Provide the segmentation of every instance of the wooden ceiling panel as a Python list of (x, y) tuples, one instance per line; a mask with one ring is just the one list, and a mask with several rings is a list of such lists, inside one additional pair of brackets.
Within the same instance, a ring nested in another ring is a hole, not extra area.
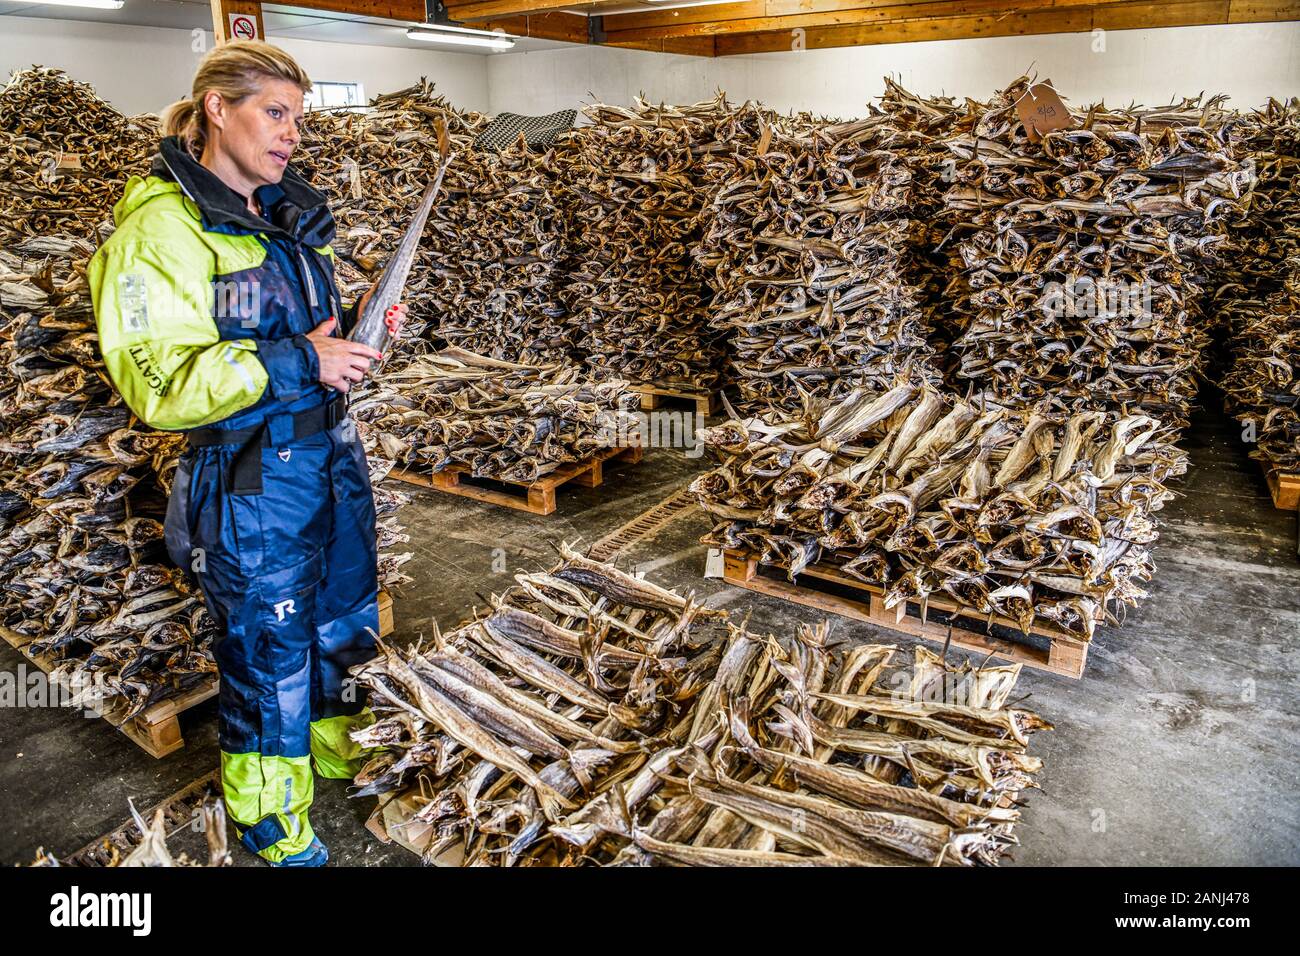
[[(894, 0), (754, 0), (690, 7), (604, 14), (599, 11), (619, 5), (619, 0), (605, 0), (565, 5), (556, 0), (447, 0), (451, 18), (520, 35), (588, 43), (588, 18), (575, 10), (600, 16), (598, 41), (610, 46), (707, 56), (966, 38), (1132, 29), (1210, 24), (1300, 20), (1300, 0), (1176, 0), (1164, 3), (1147, 0)], [(405, 4), (411, 0), (366, 0), (372, 4)], [(314, 0), (322, 6), (349, 0)]]

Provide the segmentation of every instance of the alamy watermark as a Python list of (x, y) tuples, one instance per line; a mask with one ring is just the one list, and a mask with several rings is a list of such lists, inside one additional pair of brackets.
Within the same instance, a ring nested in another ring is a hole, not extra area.
[(1040, 306), (1045, 315), (1054, 318), (1086, 318), (1152, 315), (1153, 284), (1149, 282), (1129, 282), (1124, 280), (1094, 279), (1090, 277), (1080, 277), (1068, 283), (1050, 282), (1045, 286)]
[(602, 416), (597, 427), (597, 437), (602, 446), (609, 448), (639, 446), (645, 448), (681, 448), (687, 458), (698, 458), (703, 454), (704, 444), (698, 436), (705, 426), (705, 416), (700, 412), (681, 410), (625, 411)]
[(78, 671), (58, 679), (39, 669), (29, 669), (25, 663), (20, 663), (15, 671), (0, 671), (0, 708), (55, 708), (81, 709), (86, 717), (102, 717), (101, 704), (113, 696), (103, 672)]
[(197, 280), (189, 282), (151, 281), (141, 273), (123, 273), (118, 276), (118, 304), (125, 331), (147, 333), (155, 323), (168, 323), (177, 318), (197, 314), (210, 315), (215, 319), (233, 319), (244, 329), (256, 329), (260, 323), (261, 285), (258, 279), (217, 279), (210, 281)]

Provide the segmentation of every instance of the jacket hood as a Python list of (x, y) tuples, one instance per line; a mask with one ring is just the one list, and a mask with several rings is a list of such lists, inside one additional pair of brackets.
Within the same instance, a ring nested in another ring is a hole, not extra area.
[(152, 176), (147, 177), (133, 176), (128, 181), (123, 195), (113, 207), (113, 212), (115, 225), (120, 228), (129, 216), (146, 203), (159, 196), (179, 192), (179, 187), (175, 182), (163, 180)]
[(119, 226), (127, 216), (154, 197), (179, 190), (197, 207), (205, 230), (237, 234), (280, 232), (295, 240), (317, 247), (329, 244), (335, 236), (336, 226), (325, 196), (311, 186), (290, 165), (279, 184), (259, 187), (257, 197), (270, 212), (269, 220), (255, 215), (247, 208), (246, 200), (189, 155), (175, 136), (163, 139), (147, 178), (130, 180), (123, 197), (114, 208), (115, 220)]

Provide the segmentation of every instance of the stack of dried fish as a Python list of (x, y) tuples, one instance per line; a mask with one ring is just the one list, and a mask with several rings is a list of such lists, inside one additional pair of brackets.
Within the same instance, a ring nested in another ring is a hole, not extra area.
[(1227, 330), (1231, 365), (1221, 380), (1228, 410), (1246, 426), (1246, 439), (1255, 444), (1250, 456), (1262, 462), (1269, 474), (1300, 475), (1300, 245), (1300, 100), (1293, 99), (1284, 104), (1274, 101), (1247, 119), (1241, 146), (1258, 168), (1259, 181), (1253, 195), (1250, 216), (1237, 229), (1241, 247), (1227, 265), (1217, 299)]
[(358, 775), (359, 795), (398, 793), (410, 813), (403, 826), (425, 830), (424, 858), (430, 860), (461, 844), (466, 865), (918, 865), (994, 864), (1013, 840), (1019, 797), (1041, 765), (1025, 753), (1028, 733), (1050, 726), (1030, 712), (1005, 706), (1020, 668), (953, 668), (920, 649), (910, 681), (885, 672), (895, 647), (826, 645), (826, 628), (803, 629), (790, 640), (758, 639), (729, 624), (723, 641), (718, 612), (564, 548), (562, 562), (548, 573), (523, 573), (493, 608), (422, 651), (384, 647), (381, 657), (355, 671), (381, 719), (353, 736), (360, 744), (388, 748)]
[(458, 155), (444, 181), (444, 199), (433, 208), (427, 240), (433, 262), (428, 302), (432, 313), (439, 318), (438, 335), (450, 345), (490, 357), (533, 364), (563, 362), (573, 358), (572, 328), (558, 299), (565, 248), (565, 226), (555, 198), (554, 152), (531, 153), (521, 140), (500, 153), (471, 151)]
[(939, 353), (935, 360), (943, 361), (955, 331), (948, 316), (947, 288), (954, 265), (942, 245), (950, 228), (943, 195), (953, 182), (955, 163), (945, 144), (963, 113), (973, 106), (960, 107), (947, 97), (922, 97), (907, 90), (887, 76), (879, 108), (891, 117), (900, 134), (894, 147), (911, 173), (912, 225), (910, 236), (912, 270), (910, 276), (917, 289), (918, 303), (923, 314), (922, 323), (929, 333), (929, 344)]
[(719, 646), (708, 638), (709, 623), (721, 615), (647, 582), (577, 555), (565, 547), (561, 564), (548, 573), (517, 574), (515, 587), (493, 602), (492, 612), (452, 632), (427, 651), (382, 646), (379, 658), (354, 670), (380, 720), (352, 736), (363, 745), (389, 748), (365, 767), (357, 779), (361, 795), (413, 788), (420, 805), (414, 819), (435, 829), (426, 853), (429, 859), (464, 839), (471, 863), (511, 862), (555, 852), (544, 828), (576, 808), (583, 791), (620, 779), (643, 765), (653, 740), (682, 722), (690, 700), (707, 691), (719, 661)]
[[(293, 164), (328, 197), (339, 228), (334, 247), (340, 289), (346, 301), (363, 294), (377, 276), (402, 236), (440, 159), (435, 128), (438, 121), (446, 125), (451, 150), (463, 155), (487, 119), (482, 113), (457, 111), (426, 79), (409, 88), (374, 98), (370, 112), (357, 113), (346, 110), (312, 112), (308, 117)], [(409, 307), (408, 324), (396, 347), (400, 351), (418, 351), (436, 328), (448, 298), (440, 290), (439, 270), (458, 267), (462, 249), (444, 251), (437, 236), (426, 231), (404, 298)]]
[(963, 269), (951, 286), (962, 332), (954, 347), (961, 359), (958, 374), (1000, 401), (1026, 407), (1047, 396), (1062, 409), (1136, 409), (1172, 424), (1185, 424), (1208, 338), (1198, 314), (1199, 278), (1242, 209), (1254, 179), (1251, 164), (1232, 158), (1230, 124), (1206, 120), (1220, 103), (1190, 101), (1156, 110), (1094, 108), (1072, 115), (1073, 127), (1053, 130), (1036, 143), (1026, 136), (1014, 105), (1026, 92), (1030, 81), (1021, 77), (984, 109), (973, 109), (947, 144), (955, 158), (955, 184), (946, 195), (949, 213), (958, 228), (957, 250)]
[[(0, 623), (31, 640), (30, 650), (59, 662), (55, 676), (78, 690), (77, 704), (99, 707), (121, 697), (129, 714), (211, 678), (216, 669), (207, 646), (214, 627), (193, 587), (167, 561), (161, 539), (165, 499), (183, 438), (140, 427), (109, 383), (100, 364), (84, 268), (128, 175), (145, 171), (156, 144), (156, 128), (119, 115), (88, 88), (54, 71), (34, 69), (18, 73), (0, 96), (0, 137), (4, 141), (0, 219), (0, 451), (5, 477), (0, 496)], [(65, 157), (74, 150), (81, 158), (69, 168)]]
[[(216, 669), (207, 646), (214, 627), (192, 585), (167, 560), (161, 537), (166, 495), (184, 438), (139, 427), (97, 366), (93, 318), (82, 276), (61, 281), (50, 308), (18, 316), (0, 332), (0, 352), (7, 370), (17, 378), (0, 389), (0, 453), (8, 476), (0, 490), (0, 566), (3, 625), (32, 639), (30, 651), (61, 661), (57, 675), (87, 690), (80, 703), (99, 704), (119, 695), (127, 700), (131, 716), (156, 701), (210, 679)], [(84, 268), (85, 259), (70, 256), (50, 260), (47, 268)]]
[(688, 732), (672, 736), (635, 777), (595, 796), (551, 832), (590, 856), (628, 865), (655, 863), (714, 866), (996, 865), (1012, 844), (1023, 790), (1031, 788), (1042, 761), (1027, 754), (1028, 734), (1052, 726), (1030, 711), (1006, 706), (1021, 666), (971, 668), (969, 664), (952, 666), (925, 648), (916, 648), (913, 671), (889, 670), (894, 646), (847, 644), (828, 648), (826, 625), (815, 629), (804, 626), (789, 639), (757, 641), (742, 631), (734, 632), (710, 688), (699, 697)]
[(1136, 603), (1153, 569), (1149, 547), (1158, 535), (1151, 514), (1172, 496), (1163, 483), (1185, 470), (1185, 457), (1169, 443), (1166, 427), (1148, 416), (1081, 410), (1062, 420), (1036, 408), (1025, 418), (944, 395), (922, 382), (904, 381), (882, 394), (860, 389), (831, 406), (817, 405), (806, 419), (774, 416), (732, 421), (705, 431), (703, 440), (723, 458), (722, 466), (690, 485), (702, 507), (720, 519), (709, 538), (714, 545), (758, 554), (764, 562), (788, 568), (791, 577), (820, 559), (885, 590), (887, 607), (939, 594), (969, 611), (1009, 619), (1026, 631), (1040, 619), (1086, 639), (1112, 615), (1112, 607)]
[(16, 72), (0, 94), (0, 128), (4, 149), (0, 182), (0, 207), (6, 212), (1, 228), (7, 235), (4, 245), (25, 237), (54, 237), (96, 239), (98, 226), (122, 194), (128, 177), (147, 172), (159, 134), (158, 118), (150, 115), (128, 118), (99, 97), (88, 84), (76, 82), (60, 70), (34, 67)]
[(533, 366), (492, 359), (452, 349), (415, 358), (387, 370), (373, 391), (353, 403), (353, 413), (376, 438), (381, 456), (413, 470), (430, 474), (454, 465), (467, 469), (475, 477), (530, 483), (566, 463), (586, 460), (599, 449), (636, 443), (636, 418), (631, 413), (640, 399), (619, 379), (593, 383), (578, 366), (559, 364)]
[(630, 380), (694, 392), (714, 390), (721, 376), (721, 332), (707, 314), (707, 291), (689, 253), (698, 238), (698, 219), (702, 204), (700, 158), (726, 108), (722, 98), (688, 107), (653, 107), (638, 99), (633, 109), (593, 104), (583, 111), (593, 124), (566, 133), (557, 144), (561, 201), (570, 229), (569, 283), (562, 294), (576, 330), (575, 345), (593, 369)]
[[(101, 840), (98, 846), (84, 850), (68, 863), (46, 853), (43, 848), (38, 848), (35, 861), (30, 865), (41, 867), (81, 866), (120, 867), (222, 867), (231, 865), (232, 859), (228, 850), (225, 805), (219, 795), (204, 798), (195, 811), (207, 844), (208, 862), (204, 864), (193, 861), (183, 852), (174, 857), (167, 844), (169, 822), (175, 827), (175, 821), (169, 819), (168, 810), (174, 808), (159, 806), (148, 824), (134, 806), (130, 804), (132, 818), (139, 833), (122, 833), (119, 838), (129, 842), (123, 848), (107, 839)], [(183, 822), (183, 827), (192, 828), (196, 820), (188, 815)]]
[(1229, 412), (1247, 427), (1246, 439), (1256, 444), (1250, 454), (1271, 474), (1300, 475), (1300, 253), (1276, 270), (1284, 279), (1283, 288), (1261, 300), (1254, 299), (1237, 302), (1231, 311), (1233, 327), (1229, 344), (1234, 363), (1221, 382)]
[(1231, 291), (1241, 298), (1261, 300), (1281, 290), (1289, 271), (1288, 263), (1300, 256), (1300, 99), (1293, 98), (1284, 103), (1272, 99), (1265, 108), (1248, 115), (1239, 126), (1239, 149), (1255, 164), (1258, 180), (1251, 198), (1250, 214), (1237, 225), (1233, 235), (1238, 247), (1226, 262), (1224, 271), (1231, 281)]
[(936, 378), (912, 276), (912, 249), (920, 244), (913, 218), (912, 175), (901, 154), (918, 137), (900, 132), (888, 113), (841, 124), (772, 123), (755, 142), (752, 135), (737, 141), (737, 149), (714, 164), (732, 175), (713, 192), (698, 257), (711, 272), (715, 318), (732, 330), (731, 355), (743, 408), (757, 412), (767, 405), (796, 409), (804, 396), (837, 398), (860, 386), (885, 387), (904, 367), (915, 366)]
[(368, 471), (376, 512), (377, 558), (379, 587), (392, 592), (413, 581), (401, 569), (413, 556), (413, 552), (399, 552), (391, 549), (410, 542), (410, 536), (398, 521), (397, 512), (411, 501), (411, 495), (382, 483), (397, 463), (383, 455), (377, 436), (362, 422), (354, 420), (367, 457)]

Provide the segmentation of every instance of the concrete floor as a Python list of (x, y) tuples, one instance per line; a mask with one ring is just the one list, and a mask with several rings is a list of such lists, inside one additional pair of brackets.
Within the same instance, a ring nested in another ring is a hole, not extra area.
[[(1300, 796), (1295, 741), (1300, 738), (1300, 564), (1296, 556), (1296, 515), (1273, 510), (1259, 468), (1243, 455), (1234, 424), (1215, 412), (1199, 414), (1184, 441), (1192, 461), (1179, 498), (1164, 510), (1151, 598), (1129, 614), (1123, 628), (1100, 631), (1081, 682), (1025, 669), (1018, 691), (1058, 729), (1034, 736), (1031, 751), (1045, 760), (1041, 793), (1031, 794), (1015, 860), (1027, 864), (1134, 865), (1300, 864)], [(13, 709), (0, 720), (0, 865), (29, 862), (40, 844), (56, 854), (69, 854), (126, 819), (128, 797), (143, 809), (211, 770), (216, 760), (215, 699), (184, 714), (185, 749), (158, 762), (102, 722), (55, 709)], [(687, 460), (677, 451), (653, 450), (640, 465), (609, 469), (603, 488), (562, 490), (557, 514), (542, 518), (423, 490), (403, 514), (417, 556), (405, 568), (416, 580), (396, 602), (397, 640), (453, 626), (490, 593), (505, 588), (516, 568), (548, 565), (559, 541), (589, 543), (654, 505), (708, 465), (706, 459)], [(710, 605), (752, 611), (751, 628), (784, 633), (819, 616), (814, 611), (703, 579), (705, 516), (692, 510), (622, 557), (659, 583), (707, 595)], [(340, 864), (417, 865), (409, 852), (378, 843), (363, 827), (375, 798), (348, 800), (343, 782), (319, 780), (312, 822)], [(836, 617), (838, 634), (911, 646), (911, 638)], [(14, 671), (23, 659), (0, 645), (0, 669)], [(183, 835), (172, 846), (203, 856)], [(237, 862), (258, 865), (237, 844)]]

